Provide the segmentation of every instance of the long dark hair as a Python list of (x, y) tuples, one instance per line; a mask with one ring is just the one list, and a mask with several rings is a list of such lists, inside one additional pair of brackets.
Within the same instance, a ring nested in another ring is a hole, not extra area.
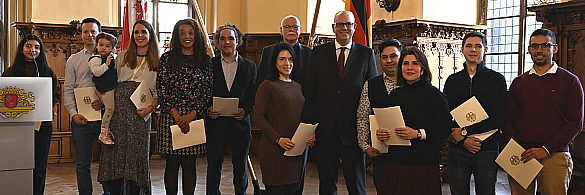
[(273, 81), (279, 80), (279, 76), (280, 76), (279, 72), (276, 66), (277, 60), (278, 60), (278, 56), (281, 51), (286, 50), (293, 56), (293, 70), (295, 65), (297, 65), (297, 61), (299, 61), (294, 57), (296, 56), (295, 52), (293, 48), (290, 44), (283, 42), (279, 42), (272, 48), (271, 53), (269, 64), (271, 65), (269, 71), (269, 73), (266, 79)]
[(159, 52), (158, 43), (156, 33), (151, 25), (147, 21), (143, 20), (139, 20), (133, 25), (133, 29), (131, 33), (131, 39), (124, 57), (124, 61), (118, 66), (127, 66), (132, 69), (137, 68), (138, 65), (136, 57), (137, 55), (137, 46), (135, 41), (134, 32), (135, 26), (138, 24), (145, 26), (149, 32), (149, 39), (147, 55), (146, 59), (148, 63), (149, 70), (156, 71), (158, 67), (160, 57)]
[(45, 48), (43, 43), (39, 37), (33, 34), (27, 34), (25, 38), (21, 39), (17, 47), (16, 55), (14, 61), (12, 65), (8, 70), (10, 75), (15, 76), (25, 76), (25, 65), (26, 61), (23, 52), (26, 43), (28, 38), (29, 42), (31, 40), (35, 40), (40, 44), (40, 49), (39, 56), (35, 58), (36, 63), (38, 67), (39, 75), (45, 77), (50, 77), (52, 76), (51, 72), (53, 72), (52, 68), (48, 64), (45, 52)]
[(193, 49), (193, 56), (196, 63), (195, 67), (205, 66), (203, 65), (209, 64), (210, 58), (206, 53), (207, 49), (205, 38), (200, 27), (193, 18), (188, 18), (178, 21), (175, 25), (172, 34), (170, 49), (169, 54), (169, 65), (172, 71), (177, 70), (180, 66), (179, 62), (182, 57), (182, 45), (179, 38), (179, 27), (182, 25), (189, 25), (193, 28), (194, 32)]
[(398, 70), (397, 75), (397, 81), (398, 85), (403, 86), (407, 83), (407, 82), (402, 73), (402, 67), (405, 56), (412, 55), (414, 55), (416, 58), (423, 71), (423, 73), (421, 76), (421, 80), (430, 84), (432, 79), (432, 74), (430, 70), (428, 61), (425, 55), (422, 51), (415, 47), (410, 46), (412, 47), (407, 47), (402, 50), (399, 60), (397, 70)]

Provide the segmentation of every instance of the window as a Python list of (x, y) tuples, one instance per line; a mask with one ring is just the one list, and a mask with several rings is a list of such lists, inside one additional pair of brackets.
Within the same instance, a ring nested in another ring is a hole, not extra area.
[[(505, 78), (509, 87), (515, 77), (532, 68), (532, 61), (526, 51), (530, 34), (536, 29), (541, 28), (542, 24), (536, 21), (535, 13), (527, 11), (527, 7), (536, 5), (542, 0), (527, 0), (523, 2), (516, 0), (488, 0), (487, 22), (488, 28), (487, 34), (489, 51), (486, 55), (486, 66), (501, 73)], [(548, 0), (549, 3), (554, 3), (556, 0)]]
[[(177, 21), (187, 18), (192, 16), (192, 6), (189, 0), (142, 0), (142, 2), (146, 2), (147, 6), (143, 7), (146, 11), (146, 21), (153, 25), (158, 37), (160, 53), (162, 54), (165, 50), (164, 46), (166, 42), (170, 42), (170, 38), (174, 26)], [(121, 2), (122, 10), (127, 2), (126, 1), (122, 0)]]
[(190, 4), (188, 0), (158, 0), (157, 13), (157, 27), (160, 50), (161, 55), (165, 49), (164, 47), (166, 41), (170, 43), (170, 38), (172, 34), (173, 28), (177, 21), (191, 17), (191, 8)]

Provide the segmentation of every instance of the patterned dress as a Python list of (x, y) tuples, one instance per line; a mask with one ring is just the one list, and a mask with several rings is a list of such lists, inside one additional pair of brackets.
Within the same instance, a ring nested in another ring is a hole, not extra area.
[(170, 113), (171, 108), (176, 108), (182, 116), (194, 110), (197, 114), (194, 120), (203, 119), (205, 113), (209, 107), (211, 102), (212, 85), (213, 81), (212, 76), (212, 68), (211, 63), (199, 64), (195, 60), (193, 56), (183, 55), (179, 61), (180, 65), (180, 69), (172, 71), (169, 65), (169, 52), (162, 54), (157, 75), (157, 92), (161, 109), (157, 125), (157, 152), (176, 155), (195, 155), (205, 153), (205, 144), (204, 144), (173, 150), (172, 145), (172, 138), (170, 126), (177, 124), (174, 118)]
[(140, 186), (142, 190), (141, 194), (150, 194), (151, 184), (149, 168), (150, 128), (151, 118), (147, 121), (137, 114), (137, 108), (130, 99), (130, 97), (140, 83), (132, 81), (126, 81), (119, 84), (115, 91), (114, 97), (115, 101), (115, 110), (110, 125), (112, 133), (114, 136), (115, 145), (102, 145), (99, 170), (98, 175), (98, 181), (102, 182), (107, 181), (112, 181), (123, 178), (124, 182), (131, 181), (135, 185)]

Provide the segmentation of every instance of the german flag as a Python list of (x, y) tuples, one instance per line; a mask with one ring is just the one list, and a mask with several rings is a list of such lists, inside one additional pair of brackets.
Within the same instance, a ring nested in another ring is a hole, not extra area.
[(345, 0), (345, 10), (350, 11), (354, 14), (356, 23), (356, 30), (353, 37), (353, 41), (371, 47), (371, 28), (372, 24), (371, 13), (371, 5), (370, 0)]

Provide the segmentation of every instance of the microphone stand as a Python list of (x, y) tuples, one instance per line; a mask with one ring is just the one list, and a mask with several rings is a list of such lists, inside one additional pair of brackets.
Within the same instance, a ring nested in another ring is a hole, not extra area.
[(27, 36), (26, 32), (24, 32), (24, 29), (20, 29), (19, 31), (19, 35), (24, 37), (22, 38), (24, 38), (26, 42), (25, 45), (28, 46), (30, 52), (32, 57), (33, 57), (33, 61), (35, 65), (37, 77), (40, 77), (38, 66), (37, 61), (36, 63), (36, 58), (33, 53), (32, 49), (31, 44), (27, 43), (29, 42), (29, 40)]

